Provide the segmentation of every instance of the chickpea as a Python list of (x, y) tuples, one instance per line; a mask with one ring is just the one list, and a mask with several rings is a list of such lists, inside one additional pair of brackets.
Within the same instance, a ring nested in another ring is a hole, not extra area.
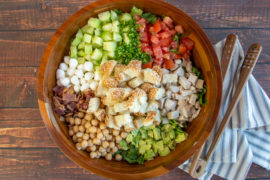
[(84, 125), (89, 121), (87, 121), (84, 119), (83, 118), (81, 125), (85, 126)]
[(97, 128), (97, 133), (100, 133), (101, 131), (101, 129)]
[(93, 146), (93, 143), (91, 139), (88, 140), (88, 145), (89, 147)]
[(109, 143), (109, 148), (111, 148), (111, 149), (115, 147), (115, 143), (113, 141)]
[(110, 145), (109, 144), (107, 141), (103, 141), (105, 142), (102, 142), (102, 146), (105, 148), (106, 148)]
[(73, 130), (75, 134), (76, 133), (79, 131), (79, 126), (75, 126), (77, 125), (73, 126)]
[(84, 125), (84, 126), (87, 130), (91, 125), (90, 122), (86, 122)]
[(104, 135), (101, 139), (101, 141), (105, 141), (106, 139)]
[(106, 153), (105, 159), (108, 160), (112, 160), (112, 155), (113, 154), (109, 153), (107, 155)]
[(116, 136), (115, 139), (117, 143), (120, 143), (121, 139), (122, 140), (121, 136)]
[(120, 136), (124, 139), (126, 138), (128, 134), (125, 132), (121, 132)]
[(79, 150), (83, 149), (82, 148), (81, 143), (76, 143), (76, 148)]
[(103, 134), (100, 132), (98, 133), (97, 134), (97, 138), (99, 139), (103, 138)]
[(90, 147), (87, 147), (86, 150), (87, 152), (91, 152), (91, 151)]
[(97, 126), (99, 124), (98, 120), (94, 119), (91, 121), (91, 123), (93, 126)]
[(107, 135), (106, 138), (106, 140), (110, 141), (111, 139), (112, 141), (112, 135)]
[(84, 140), (82, 140), (81, 145), (81, 146), (84, 150), (88, 145), (88, 141)]
[(106, 127), (105, 123), (101, 122), (100, 124), (100, 128), (101, 130), (106, 128)]
[(99, 148), (99, 152), (106, 152), (106, 149), (101, 146)]
[(81, 119), (76, 117), (75, 119), (75, 123), (76, 125), (80, 125), (81, 123)]
[(73, 134), (72, 139), (74, 142), (77, 142), (77, 137), (78, 136), (74, 135)]
[(91, 158), (97, 158), (97, 153), (95, 152), (91, 152), (90, 155)]
[(93, 139), (97, 136), (96, 135), (95, 133), (90, 133), (90, 138)]
[(102, 152), (101, 151), (101, 156), (104, 157), (108, 154), (107, 153), (106, 151)]
[(72, 117), (69, 116), (65, 118), (65, 121), (69, 123), (70, 122), (70, 118)]
[(83, 133), (81, 132), (77, 132), (76, 135), (79, 139), (80, 138), (83, 136)]
[(92, 114), (86, 114), (84, 117), (85, 120), (90, 121), (92, 118)]
[(89, 134), (84, 134), (82, 138), (82, 139), (87, 140), (89, 139)]
[(99, 145), (101, 143), (100, 139), (96, 138), (94, 138), (93, 141), (94, 144)]
[(113, 131), (113, 135), (116, 136), (118, 136), (120, 132), (118, 130), (114, 129)]
[(100, 158), (101, 154), (100, 152), (95, 152), (97, 153), (97, 157), (95, 158)]
[(116, 146), (112, 148), (112, 152), (114, 153), (118, 151), (118, 148)]
[(69, 136), (73, 136), (74, 135), (74, 131), (71, 129), (69, 129)]
[(72, 125), (76, 124), (75, 123), (75, 119), (71, 117), (70, 116), (69, 123)]
[(122, 156), (120, 154), (116, 154), (115, 159), (115, 160), (120, 161), (122, 160)]
[(85, 133), (91, 134), (90, 133), (89, 128), (86, 128)]
[(90, 149), (92, 152), (96, 151), (96, 146), (94, 145), (90, 147)]
[(82, 142), (82, 138), (78, 138), (77, 141), (77, 142), (81, 143), (79, 142)]
[(97, 132), (97, 128), (94, 126), (90, 127), (89, 128), (89, 132), (92, 133), (96, 133)]
[(76, 115), (80, 118), (83, 118), (84, 117), (84, 113), (83, 112), (80, 112)]
[(107, 147), (106, 152), (110, 153), (108, 152), (111, 152), (111, 150), (112, 149), (108, 148)]
[(84, 132), (85, 130), (84, 126), (80, 125), (79, 128), (80, 133), (81, 132)]
[(109, 130), (107, 129), (103, 129), (102, 132), (104, 136), (107, 136), (109, 134)]

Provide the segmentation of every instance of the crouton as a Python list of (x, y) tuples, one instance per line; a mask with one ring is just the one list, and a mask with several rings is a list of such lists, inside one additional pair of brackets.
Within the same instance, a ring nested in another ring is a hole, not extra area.
[(122, 103), (118, 103), (114, 105), (114, 112), (118, 113), (119, 112), (127, 111), (128, 110), (127, 103), (125, 102), (120, 102)]
[(142, 85), (144, 81), (141, 79), (143, 78), (137, 77), (133, 79), (128, 82), (128, 85), (133, 88), (135, 88), (141, 85), (141, 83)]
[(145, 115), (147, 108), (148, 104), (146, 103), (144, 103), (140, 105), (140, 109), (138, 113), (140, 113), (137, 115), (144, 116)]
[(114, 123), (114, 119), (112, 115), (108, 115), (108, 113), (105, 118), (105, 123), (107, 127), (115, 129), (120, 130), (120, 127), (116, 126)]
[(146, 112), (147, 110), (147, 112), (150, 111), (154, 111), (158, 110), (159, 106), (159, 103), (158, 102), (154, 100), (150, 100), (148, 104)]
[(143, 124), (144, 126), (148, 126), (152, 125), (155, 120), (156, 120), (157, 112), (155, 111), (150, 111), (147, 113), (147, 117), (144, 119)]
[(190, 82), (194, 85), (195, 85), (198, 78), (197, 76), (191, 73), (190, 74), (188, 78), (189, 83)]
[(105, 87), (110, 88), (117, 87), (118, 83), (118, 81), (115, 81), (117, 80), (113, 77), (106, 77), (108, 78), (103, 77), (102, 81), (102, 85)]
[(115, 60), (110, 60), (104, 63), (100, 66), (100, 70), (103, 75), (103, 77), (109, 77), (111, 74), (114, 68), (117, 63)]
[(131, 79), (133, 79), (127, 75), (126, 74), (122, 72), (122, 73), (115, 74), (115, 76), (114, 76), (116, 80), (120, 83), (127, 81)]
[(190, 83), (184, 76), (180, 76), (179, 78), (179, 82), (181, 86), (185, 89), (189, 89), (191, 85), (191, 81)]
[(94, 112), (95, 117), (100, 121), (103, 121), (105, 117), (106, 113), (104, 109), (98, 109), (98, 110)]
[(138, 129), (143, 126), (143, 123), (145, 119), (144, 117), (138, 117), (136, 118), (135, 118), (133, 122), (136, 128)]
[(205, 80), (199, 79), (198, 79), (196, 83), (196, 88), (199, 89), (203, 89), (204, 81)]
[(163, 88), (158, 88), (154, 87), (152, 88), (151, 88), (148, 94), (149, 99), (152, 100), (158, 100), (164, 97), (165, 93), (165, 89)]
[(163, 74), (163, 70), (159, 67), (161, 66), (155, 66), (157, 65), (153, 66), (152, 71), (153, 69), (156, 73), (157, 71), (157, 73), (161, 78)]
[(164, 84), (169, 83), (177, 83), (177, 74), (164, 74), (162, 79), (162, 83)]
[(98, 109), (100, 105), (100, 99), (96, 97), (92, 98), (91, 98), (89, 102), (87, 112), (92, 112), (93, 113), (98, 110)]
[(132, 62), (131, 60), (127, 66), (127, 69), (123, 72), (132, 78), (135, 77), (139, 76), (141, 72), (142, 61), (136, 60), (132, 60)]
[(144, 90), (147, 94), (149, 93), (150, 89), (154, 87), (152, 84), (148, 83), (143, 83), (140, 88)]
[(114, 122), (117, 127), (120, 127), (127, 124), (132, 122), (133, 119), (131, 115), (130, 117), (130, 114), (126, 113), (127, 114), (122, 114), (115, 116), (114, 117)]
[(124, 126), (125, 131), (129, 132), (135, 129), (135, 127), (133, 123), (131, 123), (133, 122), (129, 123), (125, 125)]
[(106, 109), (106, 113), (110, 115), (116, 115), (116, 112), (114, 110), (114, 106), (107, 106)]
[(167, 115), (168, 119), (177, 119), (179, 116), (179, 111), (170, 111)]
[(103, 104), (106, 105), (113, 105), (117, 103), (118, 102), (122, 101), (128, 97), (130, 92), (131, 92), (131, 89), (129, 88), (110, 88), (106, 94), (106, 95), (102, 100)]
[(140, 105), (146, 103), (147, 99), (146, 93), (141, 89), (138, 89), (138, 88), (134, 90), (130, 93), (130, 96), (127, 101), (127, 106), (130, 112), (135, 112), (133, 113), (139, 112), (140, 108)]
[(108, 88), (103, 86), (102, 83), (99, 83), (98, 86), (95, 91), (95, 95), (98, 97), (104, 96), (108, 91)]
[(164, 105), (166, 110), (168, 111), (175, 110), (177, 103), (177, 101), (169, 99), (166, 99), (165, 104), (166, 105)]
[(148, 82), (152, 84), (156, 85), (160, 84), (161, 78), (156, 71), (155, 71), (151, 69), (148, 68), (141, 71), (143, 71), (143, 80), (146, 82)]

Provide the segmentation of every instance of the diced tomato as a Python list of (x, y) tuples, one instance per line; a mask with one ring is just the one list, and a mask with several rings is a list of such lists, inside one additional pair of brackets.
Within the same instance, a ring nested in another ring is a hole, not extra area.
[(135, 21), (139, 21), (141, 18), (141, 16), (140, 15), (136, 15), (135, 17)]
[(174, 29), (172, 30), (167, 31), (169, 32), (171, 36), (173, 36), (177, 33), (176, 32)]
[(161, 31), (161, 25), (159, 20), (156, 20), (154, 24), (153, 23), (154, 32), (157, 33), (160, 31)]
[(151, 26), (149, 28), (148, 27), (149, 33), (153, 34), (154, 32), (154, 28), (155, 27)]
[(143, 43), (144, 42), (148, 43), (149, 41), (147, 32), (144, 32), (140, 33), (140, 39)]
[(155, 66), (156, 65), (161, 67), (161, 66), (163, 63), (163, 59), (161, 58), (159, 59), (154, 59), (153, 62), (153, 66)]
[(164, 22), (161, 22), (161, 26), (162, 30), (166, 31), (170, 29), (169, 28)]
[(184, 29), (182, 25), (176, 25), (175, 28), (176, 32), (180, 34), (183, 34), (184, 33)]
[(177, 49), (178, 48), (178, 44), (177, 41), (172, 41), (171, 44), (170, 44), (173, 49)]
[(153, 46), (153, 50), (155, 57), (155, 58), (159, 59), (163, 57), (163, 54), (160, 46), (155, 46), (154, 48)]
[(143, 49), (149, 46), (149, 44), (147, 43), (141, 43), (141, 48)]
[(172, 42), (172, 38), (165, 38), (160, 40), (160, 45), (163, 47), (169, 46)]
[(170, 59), (166, 59), (164, 62), (164, 66), (166, 69), (170, 69), (175, 67), (174, 61)]
[(170, 53), (171, 57), (174, 61), (174, 59), (178, 59), (182, 58), (182, 55), (171, 52)]
[(145, 52), (152, 56), (153, 54), (152, 47), (148, 46), (149, 47), (145, 47), (143, 50), (143, 52)]
[(167, 17), (164, 17), (163, 21), (169, 28), (173, 28), (173, 21), (170, 17), (166, 16)]
[(162, 38), (168, 38), (172, 35), (167, 31), (162, 31), (164, 32), (159, 33), (159, 36)]
[(170, 53), (167, 53), (163, 55), (163, 58), (166, 59), (171, 59), (171, 57)]
[(144, 32), (146, 27), (147, 21), (143, 18), (139, 19), (141, 20), (136, 21), (136, 24), (138, 24), (138, 28), (140, 32)]
[(158, 39), (157, 35), (153, 34), (152, 36), (151, 34), (151, 42), (154, 44), (158, 44), (159, 42), (159, 37)]
[(170, 51), (169, 47), (162, 47), (162, 50), (165, 52), (169, 52)]
[(192, 50), (194, 48), (194, 44), (193, 40), (189, 39), (191, 38), (186, 37), (182, 39), (181, 42), (182, 43), (186, 46), (187, 50)]
[(144, 25), (139, 25), (138, 28), (139, 32), (143, 33), (144, 31), (145, 33), (146, 27), (145, 25)]
[(150, 61), (142, 65), (143, 68), (152, 68), (152, 61)]
[(178, 50), (180, 54), (184, 54), (187, 50), (186, 46), (182, 43), (181, 43)]

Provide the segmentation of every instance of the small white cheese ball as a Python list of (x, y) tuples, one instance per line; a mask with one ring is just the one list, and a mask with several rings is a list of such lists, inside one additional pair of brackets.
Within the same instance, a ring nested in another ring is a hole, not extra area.
[(76, 69), (75, 74), (78, 78), (82, 78), (84, 75), (82, 70), (77, 70)]
[(84, 71), (84, 65), (83, 64), (79, 64), (77, 67), (78, 70), (80, 70)]
[(80, 90), (80, 86), (76, 85), (74, 86), (74, 90), (77, 94)]
[(90, 80), (94, 77), (94, 74), (90, 72), (87, 72), (87, 74), (86, 72), (84, 76), (85, 80), (89, 81)]
[(76, 59), (72, 58), (71, 58), (69, 62), (69, 66), (71, 69), (75, 69), (77, 67), (78, 63), (78, 61)]
[(80, 83), (78, 77), (74, 75), (74, 76), (71, 77), (71, 83), (75, 85), (79, 85)]
[(84, 70), (87, 71), (92, 71), (93, 70), (93, 66), (92, 62), (87, 61), (87, 62), (84, 63)]
[(66, 71), (68, 68), (67, 64), (63, 63), (60, 63), (59, 68), (60, 69), (64, 71)]
[(62, 78), (61, 77), (60, 82), (62, 85), (62, 86), (66, 86), (67, 87), (70, 83), (70, 82), (69, 78), (68, 78), (64, 77), (66, 78)]
[(60, 79), (57, 80), (57, 85), (59, 86), (63, 86), (62, 85), (60, 81)]
[(80, 80), (80, 84), (87, 84), (87, 80), (86, 82), (85, 78), (81, 78)]
[(90, 81), (89, 86), (91, 90), (95, 90), (98, 84), (96, 81)]
[(66, 75), (70, 77), (74, 75), (75, 71), (75, 69), (71, 69), (69, 68), (66, 73), (68, 74)]
[(65, 72), (61, 69), (57, 69), (56, 74), (56, 78), (59, 79), (66, 77), (65, 76)]
[(100, 81), (101, 80), (101, 76), (99, 72), (97, 71), (95, 71), (94, 78), (95, 81)]
[(82, 91), (83, 91), (89, 88), (89, 84), (82, 84), (81, 88), (79, 89)]
[(64, 62), (67, 64), (69, 64), (70, 58), (69, 56), (65, 56), (64, 58)]

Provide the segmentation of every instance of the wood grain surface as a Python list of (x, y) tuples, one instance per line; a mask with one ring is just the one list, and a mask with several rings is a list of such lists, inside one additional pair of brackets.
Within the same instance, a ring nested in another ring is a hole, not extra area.
[[(96, 175), (93, 175), (81, 168), (66, 157), (56, 146), (50, 138), (42, 121), (39, 112), (37, 102), (37, 73), (42, 54), (48, 42), (57, 28), (71, 15), (78, 10), (93, 1), (91, 0), (53, 0), (0, 0), (0, 112), (0, 179), (104, 179)], [(252, 43), (259, 42), (263, 47), (263, 51), (254, 70), (253, 74), (265, 90), (268, 96), (270, 95), (270, 1), (266, 0), (240, 0), (236, 1), (232, 0), (217, 0), (213, 1), (209, 0), (200, 1), (196, 0), (168, 0), (166, 1), (182, 9), (194, 18), (206, 32), (213, 43), (223, 39), (227, 34), (232, 33), (237, 34), (245, 50)], [(254, 164), (249, 172), (247, 179), (270, 179), (270, 172)], [(192, 179), (188, 174), (178, 169), (175, 169), (169, 173), (154, 179)], [(221, 179), (215, 175), (212, 179)]]

